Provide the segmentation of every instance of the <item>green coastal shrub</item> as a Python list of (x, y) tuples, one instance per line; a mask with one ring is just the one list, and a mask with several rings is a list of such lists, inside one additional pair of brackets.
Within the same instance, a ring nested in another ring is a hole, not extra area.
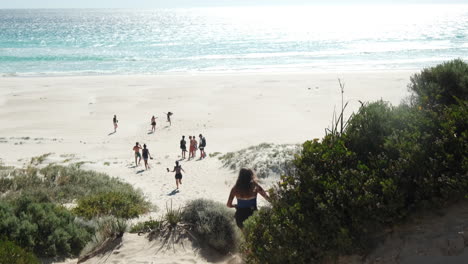
[(467, 85), (468, 67), (466, 63), (456, 60), (424, 71), (414, 76), (410, 88), (416, 93), (410, 104), (393, 107), (382, 101), (365, 104), (351, 118), (344, 132), (325, 136), (321, 141), (308, 141), (303, 144), (302, 153), (294, 160), (295, 170), (285, 176), (272, 192), (272, 208), (261, 210), (246, 222), (246, 244), (249, 263), (309, 263), (346, 254), (364, 254), (373, 244), (374, 235), (387, 227), (399, 223), (420, 207), (430, 209), (450, 204), (466, 197), (468, 193), (468, 121)]
[(21, 247), (34, 252), (37, 256), (44, 257), (67, 256), (77, 256), (80, 251), (91, 238), (92, 231), (76, 222), (74, 216), (64, 208), (50, 203), (39, 203), (33, 202), (27, 198), (19, 200), (12, 204), (4, 201), (0, 201), (0, 237), (4, 237), (14, 242)]
[(134, 218), (149, 211), (150, 204), (148, 203), (140, 193), (130, 192), (119, 192), (113, 191), (111, 192), (101, 193), (80, 199), (77, 206), (71, 211), (80, 216), (89, 219), (104, 216), (113, 216), (126, 219)]
[(12, 242), (10, 241), (6, 241), (0, 240), (0, 264), (40, 264), (40, 263), (36, 256), (31, 253), (26, 251)]
[(207, 245), (221, 253), (236, 252), (238, 249), (240, 242), (240, 238), (239, 231), (234, 221), (234, 212), (230, 210), (223, 204), (205, 199), (197, 199), (188, 203), (182, 212), (182, 218), (183, 222), (188, 224), (192, 227), (190, 229), (202, 245)]
[(155, 219), (150, 219), (150, 220), (142, 222), (137, 223), (131, 227), (129, 232), (132, 233), (147, 233), (156, 230), (160, 229), (162, 226), (162, 221), (154, 220)]
[(41, 169), (34, 167), (28, 167), (24, 169), (16, 169), (0, 171), (0, 192), (7, 194), (5, 199), (15, 199), (20, 196), (30, 193), (34, 194), (39, 192), (47, 194), (51, 201), (63, 203), (73, 202), (73, 200), (86, 196), (100, 193), (113, 191), (126, 192), (135, 192), (134, 188), (130, 184), (122, 182), (116, 178), (112, 178), (105, 174), (92, 171), (83, 170), (76, 166), (68, 166), (50, 165)]

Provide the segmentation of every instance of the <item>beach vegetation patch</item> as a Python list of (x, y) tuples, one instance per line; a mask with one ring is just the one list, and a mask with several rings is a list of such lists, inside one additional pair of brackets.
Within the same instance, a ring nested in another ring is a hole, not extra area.
[(0, 237), (4, 237), (11, 241), (13, 241), (19, 246), (25, 249), (33, 252), (40, 257), (77, 256), (81, 250), (90, 239), (92, 231), (79, 223), (75, 221), (75, 216), (63, 207), (50, 203), (33, 201), (28, 197), (24, 197), (12, 202), (0, 201)]
[(116, 178), (112, 178), (105, 174), (87, 170), (83, 170), (74, 165), (66, 166), (50, 165), (41, 169), (31, 166), (21, 169), (10, 168), (0, 169), (0, 191), (4, 196), (5, 199), (15, 199), (19, 196), (29, 193), (35, 194), (40, 193), (44, 193), (48, 196), (50, 201), (61, 203), (70, 203), (79, 198), (96, 194), (114, 191), (116, 192), (139, 193), (139, 191), (134, 189), (130, 184), (122, 182)]
[(240, 236), (239, 231), (234, 221), (234, 215), (232, 211), (227, 208), (224, 204), (206, 199), (197, 199), (188, 203), (184, 208), (182, 212), (182, 218), (183, 222), (187, 223), (192, 233), (199, 241), (203, 245), (209, 246), (219, 252), (225, 254), (237, 251), (240, 244)]
[(463, 200), (468, 194), (468, 97), (468, 64), (460, 60), (456, 60), (426, 69), (412, 77), (409, 87), (413, 94), (411, 100), (396, 107), (382, 101), (363, 103), (361, 107), (346, 123), (343, 130), (335, 129), (321, 140), (311, 140), (304, 143), (300, 154), (296, 156), (293, 162), (295, 169), (283, 176), (280, 182), (270, 191), (272, 208), (263, 208), (247, 221), (245, 225), (247, 258), (250, 263), (310, 263), (349, 254), (365, 254), (385, 231), (402, 222), (419, 210), (433, 210)]
[(79, 258), (78, 263), (84, 262), (89, 259), (99, 254), (102, 254), (114, 248), (119, 245), (123, 236), (127, 229), (127, 223), (125, 219), (122, 219), (111, 216), (104, 217), (95, 219), (91, 222), (95, 230), (96, 230), (91, 240), (89, 241), (81, 252)]
[(0, 264), (38, 264), (40, 263), (37, 257), (33, 254), (16, 245), (16, 244), (10, 241), (0, 240)]
[(232, 170), (238, 170), (241, 168), (252, 168), (256, 173), (257, 177), (261, 178), (274, 177), (274, 176), (278, 177), (285, 174), (294, 167), (292, 163), (295, 155), (299, 153), (301, 146), (294, 144), (290, 145), (286, 144), (280, 144), (282, 145), (267, 143), (263, 143), (258, 145), (253, 146), (234, 152), (229, 152), (219, 157), (223, 164), (223, 166)]
[(128, 219), (137, 217), (149, 211), (150, 205), (139, 192), (124, 192), (112, 191), (110, 192), (101, 193), (81, 198), (78, 201), (78, 205), (72, 211), (77, 215), (89, 219), (105, 216), (114, 216), (118, 218)]
[(152, 231), (161, 229), (162, 227), (163, 221), (159, 221), (154, 219), (151, 219), (146, 221), (137, 223), (135, 224), (131, 227), (129, 232), (132, 233), (137, 233), (139, 234), (152, 232)]

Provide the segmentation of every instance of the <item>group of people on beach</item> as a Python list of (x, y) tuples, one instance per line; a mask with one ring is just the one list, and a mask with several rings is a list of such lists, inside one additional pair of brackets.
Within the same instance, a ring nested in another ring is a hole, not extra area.
[[(189, 160), (196, 157), (196, 152), (199, 148), (200, 152), (200, 159), (204, 159), (206, 156), (205, 149), (206, 145), (206, 141), (205, 137), (201, 134), (199, 134), (199, 136), (200, 142), (197, 141), (195, 136), (189, 136), (189, 155), (188, 160)], [(182, 138), (180, 142), (180, 148), (182, 152), (181, 157), (182, 155), (182, 159), (186, 158), (187, 147), (186, 145), (187, 143), (185, 139), (185, 136), (182, 136)]]
[[(258, 184), (257, 179), (252, 169), (242, 168), (239, 173), (238, 178), (228, 197), (227, 206), (236, 209), (235, 218), (237, 226), (242, 230), (244, 226), (243, 223), (247, 219), (257, 210), (257, 195), (259, 194), (264, 197), (267, 201), (271, 201), (267, 192)], [(189, 155), (188, 160), (196, 157), (196, 151), (200, 149), (200, 159), (204, 159), (206, 156), (204, 149), (206, 146), (206, 138), (201, 134), (199, 134), (199, 142), (197, 141), (195, 136), (189, 136)], [(149, 169), (148, 159), (153, 159), (145, 143), (142, 148), (138, 141), (133, 148), (135, 159), (135, 166), (138, 166), (143, 158), (145, 166), (145, 169)], [(175, 176), (177, 191), (182, 183), (182, 172), (186, 173), (177, 160), (172, 171), (167, 167), (167, 172), (175, 172)], [(183, 135), (180, 142), (180, 148), (182, 151), (182, 159), (186, 159), (187, 143)], [(154, 132), (156, 128), (156, 117), (152, 116), (151, 121), (152, 131)], [(113, 119), (114, 127), (114, 132), (116, 132), (118, 120), (115, 114)], [(167, 120), (171, 125), (170, 117), (173, 113), (169, 112), (167, 114)], [(237, 201), (237, 204), (233, 204), (234, 197)]]
[[(159, 117), (155, 117), (154, 114), (151, 119), (151, 132), (153, 132), (153, 134), (156, 130), (156, 119)], [(114, 115), (113, 120), (114, 132), (112, 133), (116, 133), (117, 132), (118, 124), (118, 120), (116, 115)], [(165, 113), (164, 111), (165, 116), (166, 114), (167, 122), (169, 122), (169, 126), (171, 126), (171, 117), (173, 114), (174, 113), (170, 112)]]

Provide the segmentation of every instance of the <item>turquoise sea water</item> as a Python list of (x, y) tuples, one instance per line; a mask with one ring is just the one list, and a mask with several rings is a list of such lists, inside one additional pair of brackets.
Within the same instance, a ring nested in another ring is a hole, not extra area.
[(109, 9), (0, 10), (0, 76), (70, 75), (123, 74), (158, 74), (184, 72), (293, 71), (351, 71), (355, 70), (418, 69), (455, 58), (468, 59), (468, 5), (411, 5), (393, 6), (308, 6), (254, 7), (135, 10)]

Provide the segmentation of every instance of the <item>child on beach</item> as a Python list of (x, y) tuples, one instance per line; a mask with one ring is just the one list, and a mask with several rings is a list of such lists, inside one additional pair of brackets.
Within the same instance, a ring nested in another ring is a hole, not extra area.
[[(242, 231), (243, 227), (243, 222), (253, 214), (257, 209), (257, 194), (261, 195), (268, 201), (270, 201), (270, 197), (268, 195), (264, 190), (257, 182), (254, 172), (250, 169), (242, 168), (239, 173), (237, 181), (235, 185), (231, 190), (227, 203), (227, 207), (232, 208), (236, 208), (235, 219), (238, 226)], [(237, 204), (232, 204), (234, 197), (237, 199)]]
[[(179, 189), (179, 183), (180, 185), (182, 184), (181, 179), (182, 181), (182, 175), (181, 171), (185, 172), (182, 168), (178, 161), (175, 161), (176, 166), (174, 168), (172, 172), (176, 172), (175, 176), (177, 189)], [(167, 171), (170, 172), (169, 168), (167, 168)]]
[(186, 145), (185, 136), (182, 136), (182, 138), (180, 142), (180, 147), (182, 151), (182, 159), (185, 159), (186, 155)]
[(153, 159), (150, 154), (149, 149), (148, 150), (146, 144), (143, 145), (142, 154), (145, 165), (145, 168), (146, 170), (150, 168), (149, 164), (148, 163), (148, 158)]
[[(140, 149), (142, 149), (138, 142), (136, 142), (135, 147), (134, 145), (133, 149), (135, 156), (135, 166), (138, 166), (140, 164), (141, 160)], [(137, 157), (138, 159), (138, 164), (137, 161)]]
[(115, 133), (118, 126), (117, 122), (118, 124), (118, 121), (116, 115), (114, 115), (113, 120), (114, 129), (114, 133)]
[(156, 124), (156, 118), (158, 118), (153, 115), (151, 119), (152, 132), (154, 133), (155, 132)]

